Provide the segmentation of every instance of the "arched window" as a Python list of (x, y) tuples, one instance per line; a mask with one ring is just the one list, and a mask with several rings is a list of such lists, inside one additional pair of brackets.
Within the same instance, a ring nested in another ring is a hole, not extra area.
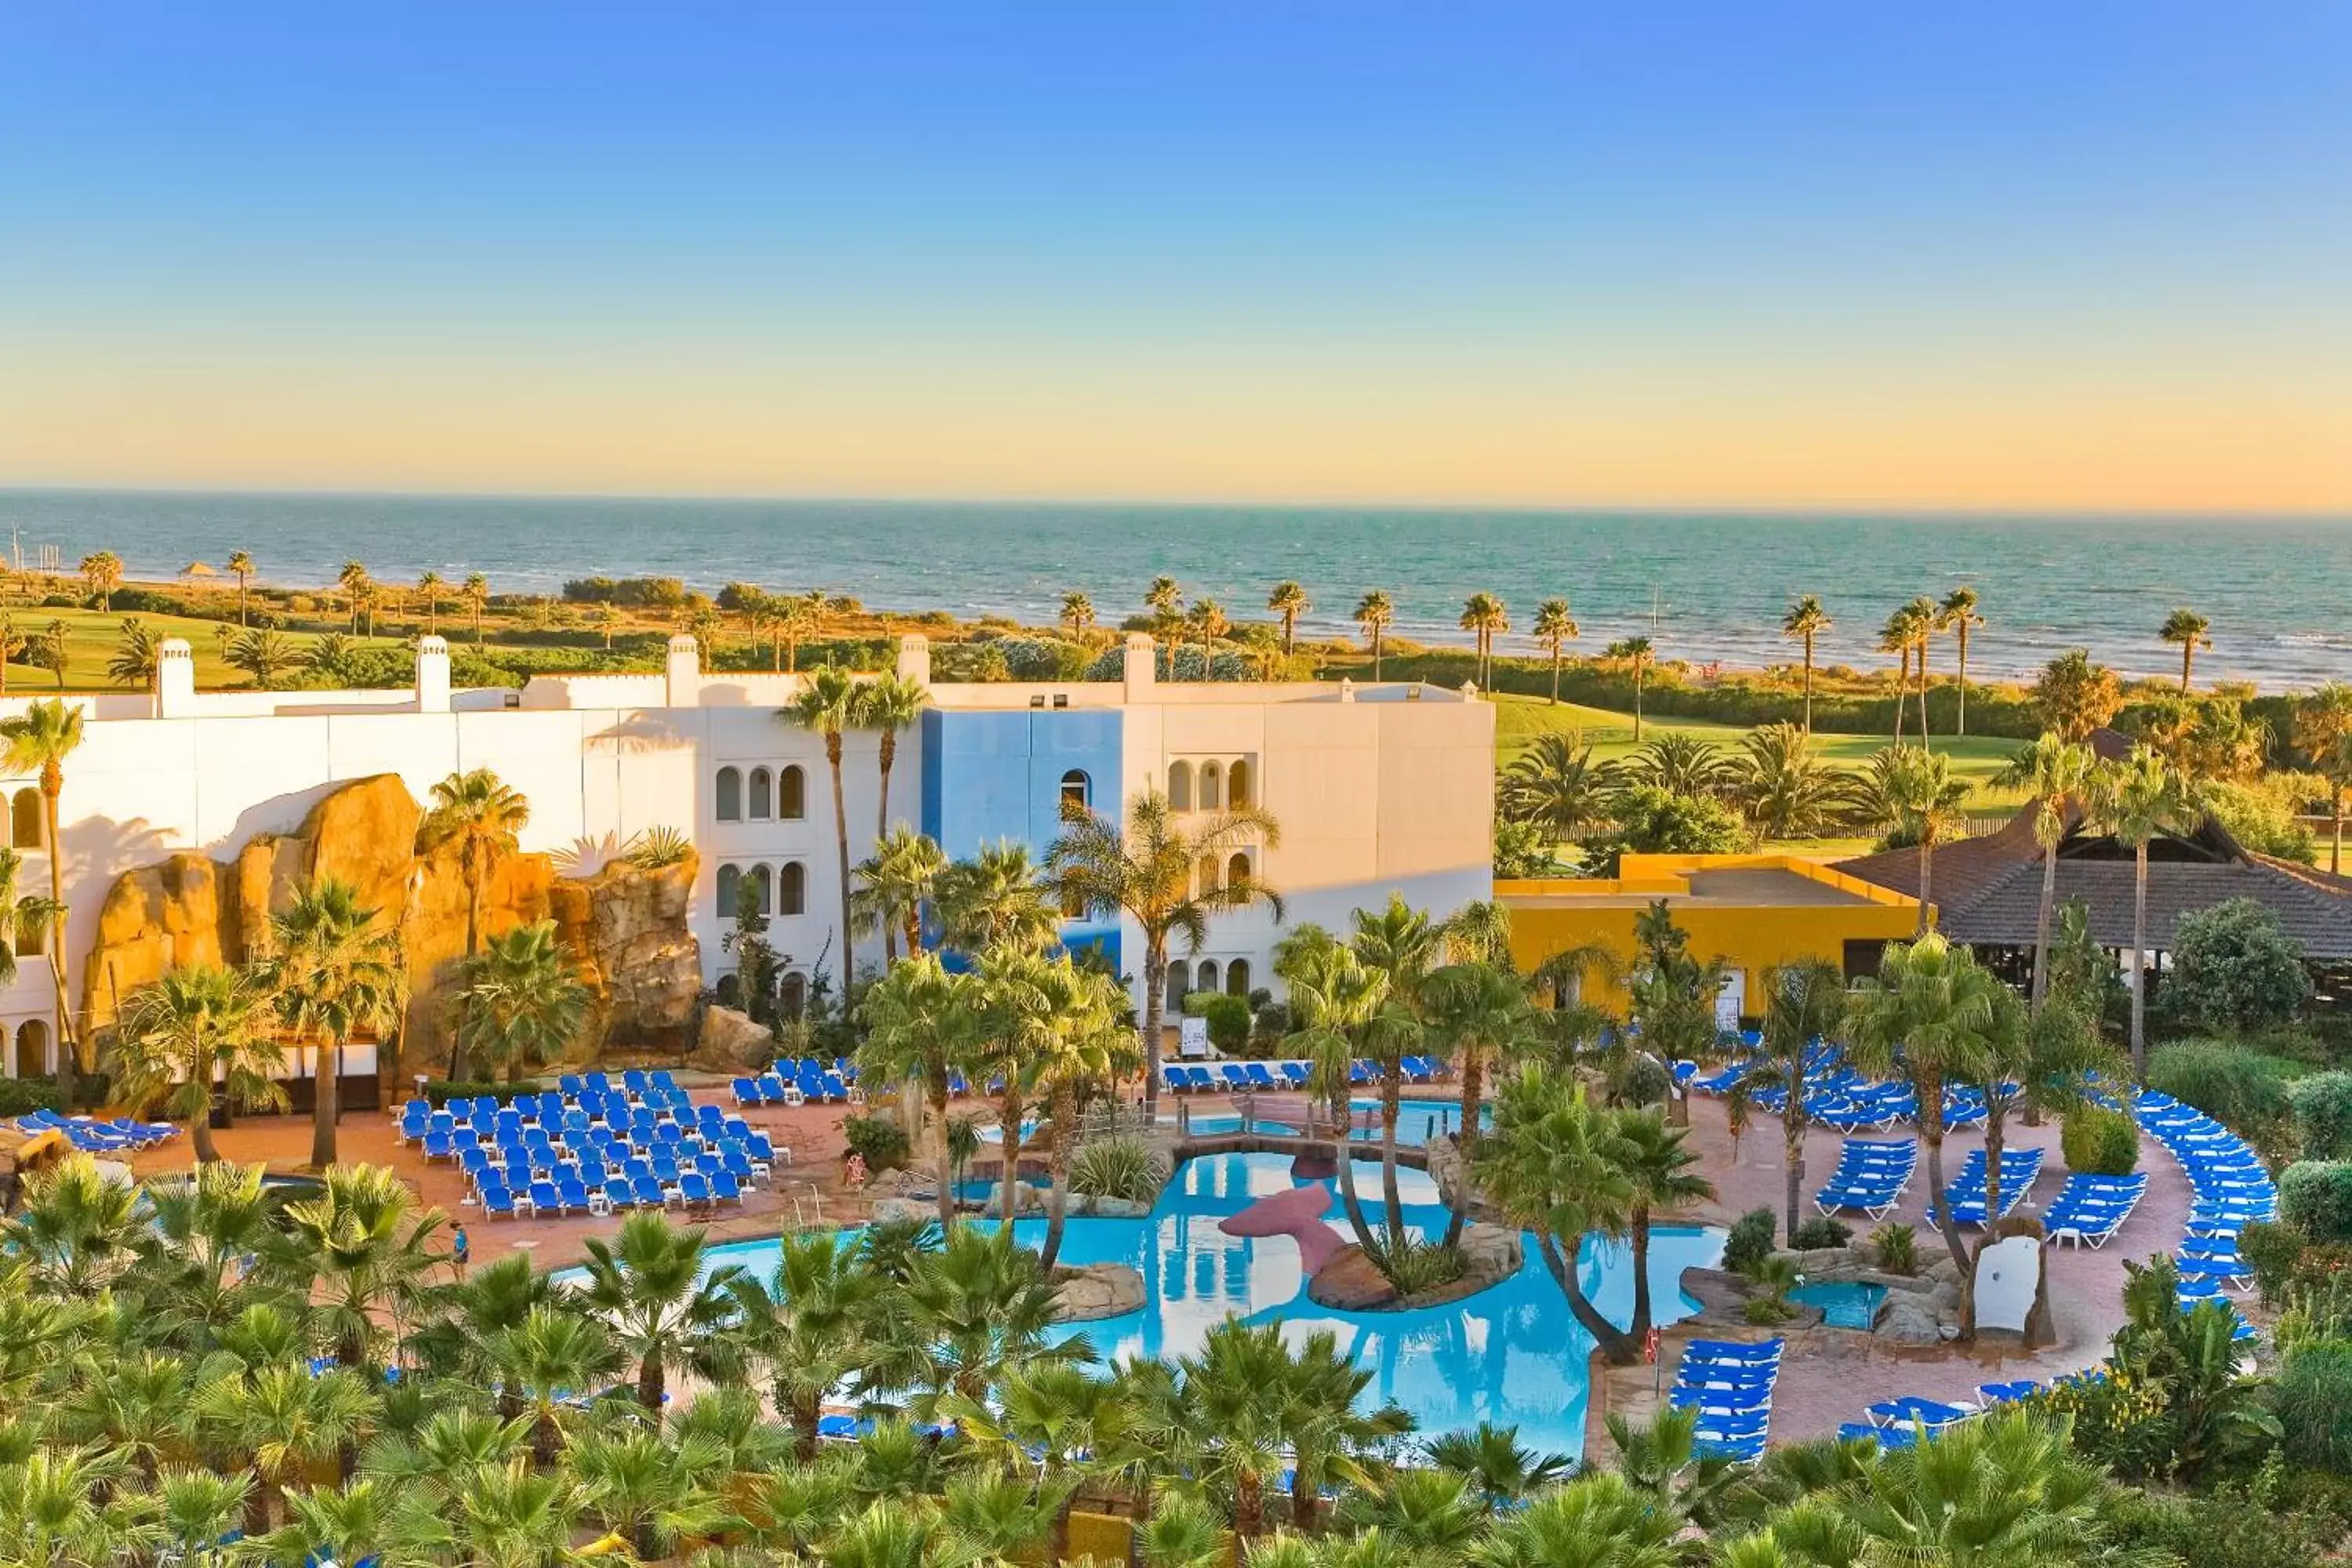
[(1198, 797), (1199, 808), (1204, 811), (1219, 810), (1222, 792), (1222, 768), (1214, 760), (1201, 763), (1198, 775)]
[(21, 1078), (47, 1074), (54, 1069), (49, 1058), (48, 1043), (49, 1032), (46, 1023), (37, 1018), (19, 1025), (16, 1037), (17, 1073)]
[(1066, 813), (1074, 810), (1082, 811), (1090, 808), (1090, 777), (1084, 770), (1072, 769), (1063, 775), (1060, 785), (1060, 798), (1062, 809)]
[(1218, 964), (1213, 960), (1202, 960), (1197, 966), (1196, 983), (1199, 989), (1210, 992), (1217, 990), (1219, 983)]
[(1251, 766), (1245, 759), (1237, 759), (1231, 763), (1227, 776), (1227, 798), (1229, 806), (1237, 809), (1250, 805), (1253, 781)]
[(786, 820), (800, 820), (805, 817), (805, 781), (803, 770), (796, 765), (788, 765), (782, 770), (777, 779), (777, 817)]
[(1201, 856), (1196, 863), (1195, 873), (1197, 894), (1204, 896), (1215, 890), (1219, 885), (1219, 859), (1214, 854)]
[(1189, 966), (1183, 960), (1175, 960), (1169, 964), (1165, 980), (1165, 1008), (1172, 1011), (1181, 1010), (1189, 984)]
[(740, 977), (737, 973), (730, 973), (720, 975), (715, 987), (717, 999), (719, 1005), (732, 1008), (740, 1006), (741, 986)]
[(722, 864), (718, 868), (715, 898), (717, 915), (723, 920), (735, 919), (740, 893), (740, 870), (732, 864)]
[(797, 972), (788, 972), (781, 977), (778, 986), (778, 1000), (784, 1016), (789, 1019), (798, 1019), (806, 1008), (808, 984), (805, 976)]
[(1234, 887), (1244, 886), (1250, 880), (1252, 868), (1248, 854), (1244, 851), (1235, 851), (1227, 859), (1225, 877), (1227, 885)]
[(739, 769), (728, 765), (718, 771), (716, 816), (719, 821), (740, 821), (742, 813), (741, 777)]
[(10, 804), (10, 844), (17, 849), (40, 849), (43, 846), (44, 819), (41, 800), (37, 789), (27, 787), (16, 792)]
[(755, 767), (750, 774), (749, 805), (748, 816), (753, 820), (768, 820), (772, 814), (772, 774), (767, 767)]
[(1192, 770), (1189, 763), (1176, 762), (1169, 770), (1168, 794), (1171, 810), (1188, 811), (1192, 808)]
[(751, 883), (756, 889), (757, 903), (760, 913), (763, 916), (772, 914), (772, 880), (770, 868), (764, 864), (755, 864), (748, 874)]
[(780, 869), (778, 879), (778, 913), (784, 915), (800, 915), (806, 912), (805, 867), (799, 861), (791, 861), (783, 864)]
[(1250, 992), (1251, 968), (1247, 959), (1235, 958), (1227, 964), (1225, 988), (1229, 994), (1246, 999)]

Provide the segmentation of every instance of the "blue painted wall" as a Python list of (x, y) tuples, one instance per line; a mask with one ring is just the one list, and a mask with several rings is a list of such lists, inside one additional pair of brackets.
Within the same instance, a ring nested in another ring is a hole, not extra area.
[[(921, 826), (951, 858), (961, 858), (1003, 838), (1026, 843), (1039, 862), (1059, 830), (1061, 780), (1073, 769), (1087, 773), (1095, 809), (1116, 812), (1124, 797), (1120, 768), (1122, 725), (1118, 711), (1099, 710), (1022, 710), (983, 712), (947, 711), (933, 708), (922, 714)], [(1064, 940), (1071, 945), (1099, 944), (1114, 964), (1119, 959), (1117, 922), (1088, 920), (1066, 924)]]

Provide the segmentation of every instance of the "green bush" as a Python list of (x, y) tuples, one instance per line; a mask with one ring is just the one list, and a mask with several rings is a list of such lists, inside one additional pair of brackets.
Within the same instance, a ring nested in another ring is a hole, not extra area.
[(1853, 1234), (1850, 1227), (1831, 1217), (1818, 1215), (1802, 1221), (1790, 1238), (1790, 1248), (1808, 1251), (1843, 1247), (1849, 1243)]
[(1916, 1275), (1917, 1268), (1916, 1227), (1906, 1224), (1891, 1222), (1880, 1226), (1872, 1234), (1870, 1239), (1876, 1251), (1879, 1268), (1885, 1272), (1905, 1275)]
[(1255, 1020), (1245, 999), (1222, 993), (1209, 994), (1196, 1011), (1192, 1005), (1192, 994), (1186, 997), (1187, 1011), (1205, 1019), (1211, 1043), (1223, 1055), (1240, 1055), (1248, 1047)]
[(1118, 1137), (1095, 1142), (1079, 1150), (1071, 1161), (1068, 1178), (1072, 1191), (1084, 1195), (1147, 1203), (1156, 1199), (1167, 1173), (1160, 1158), (1138, 1138)]
[(1769, 1207), (1759, 1207), (1747, 1212), (1731, 1226), (1727, 1237), (1721, 1267), (1727, 1271), (1747, 1274), (1755, 1269), (1773, 1250), (1776, 1233), (1775, 1213)]
[(2352, 1071), (2337, 1071), (2313, 1076), (2294, 1084), (2288, 1092), (2304, 1160), (2342, 1160), (2352, 1157)]
[(842, 1123), (846, 1152), (860, 1155), (870, 1173), (905, 1166), (910, 1150), (907, 1133), (895, 1118), (885, 1114), (846, 1117)]
[(2180, 917), (2176, 924), (2171, 969), (2163, 986), (2166, 1004), (2172, 1012), (2205, 1028), (2247, 1034), (2281, 1026), (2294, 1019), (2308, 1000), (2312, 991), (2301, 945), (2284, 931), (2273, 911), (2252, 899), (2234, 899)]
[(2138, 1167), (2140, 1132), (2135, 1117), (2126, 1112), (2087, 1104), (2068, 1112), (2062, 1122), (2061, 1151), (2069, 1172), (2084, 1174), (2117, 1176), (2129, 1174)]
[(2288, 1109), (2284, 1086), (2262, 1058), (2239, 1045), (2193, 1038), (2163, 1046), (2149, 1056), (2146, 1083), (2210, 1114), (2245, 1137), (2258, 1140), (2283, 1121)]
[(1742, 1306), (1742, 1321), (1750, 1326), (1771, 1327), (1786, 1323), (1796, 1315), (1796, 1309), (1776, 1296), (1752, 1296)]
[(2283, 1223), (2256, 1221), (2244, 1225), (2239, 1235), (2239, 1252), (2252, 1268), (2265, 1302), (2275, 1305), (2294, 1280), (2305, 1244), (2300, 1233)]
[(2287, 1356), (2278, 1380), (2277, 1415), (2284, 1430), (2284, 1450), (2294, 1463), (2341, 1474), (2352, 1470), (2352, 1343), (2336, 1342), (2299, 1348)]
[(62, 1110), (62, 1100), (54, 1079), (0, 1079), (0, 1116), (15, 1117), (38, 1110)]
[(495, 1081), (428, 1079), (424, 1088), (424, 1096), (436, 1110), (453, 1099), (493, 1098), (501, 1103), (509, 1102), (519, 1096), (535, 1096), (543, 1091), (544, 1084), (536, 1079), (511, 1083)]
[(2306, 1241), (2316, 1246), (2352, 1241), (2352, 1162), (2300, 1162), (2288, 1167), (2279, 1180), (2281, 1221), (2297, 1230)]

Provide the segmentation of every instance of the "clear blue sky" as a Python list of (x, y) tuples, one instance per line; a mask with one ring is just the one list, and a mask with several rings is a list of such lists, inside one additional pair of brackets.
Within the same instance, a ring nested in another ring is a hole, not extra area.
[(2315, 507), (2352, 506), (2352, 5), (2335, 4), (1017, 6), (89, 4), (23, 0), (0, 7), (0, 480), (632, 490)]

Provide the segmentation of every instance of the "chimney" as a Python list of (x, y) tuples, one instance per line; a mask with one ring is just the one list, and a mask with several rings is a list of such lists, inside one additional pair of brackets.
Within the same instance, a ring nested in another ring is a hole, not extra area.
[(666, 702), (670, 707), (699, 706), (700, 670), (697, 638), (688, 634), (677, 634), (668, 638), (666, 668), (667, 683)]
[(897, 672), (900, 679), (918, 685), (928, 686), (930, 681), (930, 651), (927, 635), (908, 632), (901, 637), (897, 661)]
[(195, 690), (193, 653), (190, 644), (183, 638), (173, 637), (164, 639), (159, 646), (153, 689), (154, 718), (192, 718), (195, 712)]
[(451, 710), (452, 678), (450, 651), (446, 639), (437, 635), (426, 635), (418, 641), (415, 673), (417, 711), (421, 713), (446, 713)]
[(1125, 647), (1124, 669), (1124, 700), (1129, 703), (1149, 701), (1156, 685), (1155, 642), (1150, 633), (1135, 632), (1128, 635)]

